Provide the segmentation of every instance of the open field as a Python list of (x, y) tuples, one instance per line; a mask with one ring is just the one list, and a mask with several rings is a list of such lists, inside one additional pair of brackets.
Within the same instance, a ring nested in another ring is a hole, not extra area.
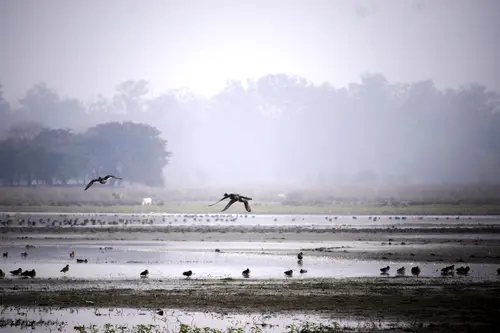
[[(298, 189), (276, 188), (238, 189), (237, 192), (250, 196), (254, 199), (251, 203), (254, 214), (319, 214), (323, 213), (340, 214), (500, 214), (500, 186), (493, 185), (443, 186), (425, 186), (410, 185), (389, 187), (379, 186), (340, 186), (336, 188), (321, 188), (305, 190)], [(0, 211), (7, 211), (117, 212), (125, 213), (144, 212), (193, 213), (217, 213), (223, 208), (223, 204), (212, 207), (206, 206), (219, 199), (224, 192), (231, 192), (227, 189), (202, 188), (198, 189), (163, 189), (143, 187), (133, 187), (115, 188), (108, 186), (97, 186), (85, 192), (82, 187), (52, 187), (41, 186), (28, 188), (14, 187), (0, 187)], [(154, 205), (140, 206), (144, 197), (151, 197)], [(231, 207), (233, 211), (244, 212), (243, 207)], [(118, 199), (112, 195), (116, 192), (120, 195)]]
[[(136, 214), (0, 213), (0, 252), (8, 254), (0, 260), (0, 267), (7, 275), (0, 279), (0, 303), (4, 308), (0, 315), (0, 332), (23, 332), (36, 326), (34, 332), (46, 332), (59, 326), (68, 332), (93, 332), (91, 326), (100, 327), (99, 332), (156, 332), (228, 332), (229, 327), (240, 328), (240, 332), (323, 332), (492, 332), (499, 326), (500, 292), (500, 220), (497, 216), (379, 216), (376, 220), (371, 216), (218, 214)], [(455, 271), (442, 275), (441, 269), (450, 265), (471, 267), (467, 274), (461, 275)], [(9, 271), (36, 269), (36, 278), (14, 277)], [(390, 266), (389, 275), (380, 275), (380, 267)], [(150, 272), (148, 278), (140, 278), (139, 273), (146, 269)], [(410, 268), (420, 266), (421, 274), (412, 274)], [(185, 278), (181, 272), (193, 270), (192, 278)], [(252, 271), (247, 279), (240, 273), (247, 268)], [(294, 272), (292, 277), (286, 277), (283, 272), (290, 269)], [(297, 252), (303, 252), (304, 261), (297, 261)], [(69, 263), (69, 271), (64, 274), (59, 271)], [(404, 274), (395, 273), (399, 267), (406, 267)], [(215, 328), (196, 331), (194, 326)], [(87, 259), (88, 263), (77, 263), (75, 259)], [(322, 326), (307, 326), (306, 322)]]

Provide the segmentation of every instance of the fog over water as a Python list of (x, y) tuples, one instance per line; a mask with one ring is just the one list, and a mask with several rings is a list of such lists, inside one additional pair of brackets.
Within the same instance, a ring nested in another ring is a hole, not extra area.
[[(158, 174), (164, 173), (165, 185), (178, 188), (215, 187), (239, 188), (260, 186), (304, 188), (345, 184), (413, 184), (498, 183), (500, 162), (500, 19), (500, 2), (493, 0), (448, 0), (266, 1), (238, 2), (226, 0), (200, 1), (72, 1), (49, 0), (45, 1), (4, 1), (0, 3), (0, 38), (4, 46), (0, 55), (0, 131), (2, 139), (29, 137), (40, 143), (36, 126), (11, 129), (29, 121), (46, 128), (68, 128), (79, 134), (95, 125), (113, 121), (141, 122), (156, 127), (168, 144), (168, 166), (149, 158), (160, 154), (148, 144), (133, 144), (136, 133), (117, 142), (132, 149), (116, 150), (116, 156), (127, 156), (128, 160), (106, 163), (103, 153), (89, 163), (97, 170), (122, 171), (126, 178), (148, 185), (157, 184)], [(58, 178), (81, 180), (88, 176), (77, 170), (82, 163), (72, 160), (59, 175), (34, 175), (36, 181)], [(49, 158), (39, 156), (28, 159), (34, 162), (30, 175), (47, 173), (52, 167), (38, 162)], [(1, 166), (0, 174), (1, 185), (16, 182), (9, 167)], [(2, 142), (0, 152), (12, 156), (21, 151), (20, 147)], [(93, 144), (104, 147), (105, 138), (101, 135)], [(49, 139), (46, 147), (55, 147)]]

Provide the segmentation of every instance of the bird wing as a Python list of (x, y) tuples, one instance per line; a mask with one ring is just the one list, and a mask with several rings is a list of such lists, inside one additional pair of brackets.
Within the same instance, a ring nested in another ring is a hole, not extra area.
[(122, 179), (122, 178), (112, 175), (108, 175), (104, 177), (104, 180), (108, 180), (110, 178), (118, 179)]
[(211, 206), (215, 205), (220, 202), (228, 198), (229, 197), (224, 197), (215, 203), (209, 205), (207, 206)]
[(251, 208), (248, 201), (246, 200), (242, 201), (244, 202), (245, 208), (247, 211), (247, 212), (251, 212)]
[(234, 199), (231, 199), (231, 200), (221, 212), (223, 212), (227, 210), (230, 206), (236, 202), (238, 201)]
[(239, 195), (241, 196), (239, 197), (245, 200), (252, 200), (252, 198)]
[(85, 189), (85, 191), (92, 186), (93, 183), (97, 181), (98, 180), (94, 179), (90, 181), (87, 185)]

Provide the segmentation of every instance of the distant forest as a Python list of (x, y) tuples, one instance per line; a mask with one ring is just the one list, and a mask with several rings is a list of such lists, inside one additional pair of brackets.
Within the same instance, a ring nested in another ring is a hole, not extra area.
[(140, 80), (120, 83), (112, 97), (99, 96), (91, 103), (60, 96), (45, 83), (34, 85), (19, 101), (5, 101), (0, 85), (0, 180), (2, 185), (53, 184), (81, 183), (96, 175), (110, 172), (122, 175), (130, 182), (156, 186), (167, 184), (178, 186), (212, 186), (256, 184), (300, 186), (307, 185), (334, 185), (348, 183), (379, 184), (405, 184), (500, 183), (500, 96), (479, 84), (469, 84), (456, 89), (438, 90), (431, 80), (411, 83), (391, 83), (381, 74), (362, 75), (360, 82), (341, 88), (336, 88), (327, 83), (316, 85), (304, 78), (285, 74), (271, 74), (255, 80), (228, 81), (226, 87), (212, 98), (202, 98), (187, 90), (173, 90), (151, 97), (148, 82)]

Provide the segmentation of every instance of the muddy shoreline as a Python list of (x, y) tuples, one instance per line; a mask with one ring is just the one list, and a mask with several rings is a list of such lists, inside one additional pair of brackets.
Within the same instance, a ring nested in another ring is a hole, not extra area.
[[(317, 279), (304, 281), (284, 280), (250, 281), (237, 280), (162, 282), (156, 281), (152, 289), (142, 290), (138, 288), (117, 288), (110, 285), (94, 288), (90, 282), (71, 281), (71, 287), (65, 290), (54, 291), (42, 280), (26, 282), (24, 286), (16, 283), (10, 287), (8, 282), (1, 282), (0, 304), (7, 306), (108, 307), (159, 308), (172, 308), (199, 311), (242, 313), (253, 312), (313, 311), (328, 313), (339, 317), (352, 318), (378, 318), (439, 323), (464, 322), (489, 325), (496, 321), (500, 307), (500, 285), (499, 281), (485, 282), (452, 282), (448, 279), (403, 277), (405, 278), (373, 278)], [(45, 290), (35, 289), (33, 284), (42, 284)], [(145, 282), (139, 280), (138, 285)], [(57, 281), (62, 284), (67, 282)]]

